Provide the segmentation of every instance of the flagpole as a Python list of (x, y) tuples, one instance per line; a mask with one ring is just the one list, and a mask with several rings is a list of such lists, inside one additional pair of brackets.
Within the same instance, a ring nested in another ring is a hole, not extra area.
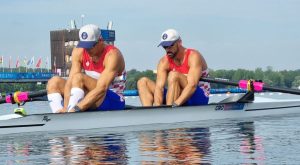
[(4, 56), (2, 56), (2, 70), (4, 73)]
[(19, 61), (20, 63), (19, 59), (19, 55), (17, 60), (18, 62), (19, 74), (20, 72), (20, 66)]
[(11, 55), (9, 58), (9, 68), (11, 71), (12, 73), (11, 62)]

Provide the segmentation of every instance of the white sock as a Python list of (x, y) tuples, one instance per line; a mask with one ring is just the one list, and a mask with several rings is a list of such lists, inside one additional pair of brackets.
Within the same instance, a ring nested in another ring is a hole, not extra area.
[(56, 93), (51, 93), (53, 94), (49, 94), (47, 95), (49, 104), (51, 109), (53, 113), (56, 113), (58, 110), (63, 109), (63, 99), (61, 95), (62, 94)]
[(72, 88), (71, 91), (70, 99), (69, 102), (67, 110), (68, 108), (68, 112), (70, 110), (79, 102), (84, 98), (84, 90), (80, 88), (75, 87), (77, 88)]

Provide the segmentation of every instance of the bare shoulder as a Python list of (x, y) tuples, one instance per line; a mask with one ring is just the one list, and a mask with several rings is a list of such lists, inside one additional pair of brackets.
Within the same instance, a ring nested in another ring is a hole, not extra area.
[(80, 60), (82, 56), (84, 49), (82, 48), (74, 48), (72, 52), (72, 61), (76, 60)]
[(193, 49), (190, 54), (190, 57), (194, 58), (192, 59), (203, 58), (202, 54), (197, 50)]
[(108, 53), (109, 55), (105, 57), (109, 57), (111, 60), (111, 58), (118, 59), (123, 59), (123, 56), (121, 52), (118, 48), (117, 48), (110, 50)]
[(169, 62), (166, 56), (164, 56), (159, 60), (159, 64), (166, 65), (169, 63)]
[(121, 73), (125, 68), (125, 61), (121, 52), (118, 48), (117, 48), (110, 50), (108, 53), (105, 57), (104, 62), (104, 66), (109, 67), (107, 66), (114, 68), (119, 68), (116, 70)]
[(192, 50), (191, 54), (190, 55), (188, 61), (189, 59), (189, 64), (197, 64), (197, 63), (201, 65), (205, 70), (207, 67), (206, 61), (201, 53), (197, 50)]
[(167, 70), (169, 67), (169, 62), (167, 57), (165, 56), (163, 56), (159, 61), (158, 66), (158, 70), (163, 69), (163, 70)]

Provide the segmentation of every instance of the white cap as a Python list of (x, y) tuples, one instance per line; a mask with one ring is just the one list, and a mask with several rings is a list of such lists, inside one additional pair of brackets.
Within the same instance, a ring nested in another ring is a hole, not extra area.
[(99, 27), (95, 25), (91, 24), (89, 24), (82, 27), (79, 32), (79, 38), (80, 40), (78, 45), (77, 46), (77, 47), (82, 48), (92, 48), (99, 40), (100, 37), (101, 39), (101, 31)]
[(176, 30), (172, 29), (170, 29), (166, 30), (166, 31), (162, 33), (161, 37), (161, 41), (159, 45), (158, 44), (158, 48), (160, 46), (169, 46), (173, 44), (173, 43), (179, 39), (180, 39), (180, 35), (179, 34)]

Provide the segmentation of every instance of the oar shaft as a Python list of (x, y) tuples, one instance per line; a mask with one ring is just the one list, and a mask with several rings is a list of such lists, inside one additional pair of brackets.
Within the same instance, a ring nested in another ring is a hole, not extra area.
[(288, 93), (293, 94), (300, 95), (300, 90), (295, 89), (283, 88), (272, 87), (268, 86), (264, 86), (263, 89), (264, 90), (266, 90), (276, 92)]
[(223, 79), (211, 78), (201, 78), (201, 81), (203, 81), (207, 82), (220, 84), (227, 85), (235, 86), (239, 86), (239, 84), (235, 82), (232, 82), (228, 80)]
[[(272, 87), (265, 85), (261, 82), (256, 82), (259, 84), (255, 84), (254, 88), (255, 87), (260, 88), (263, 90), (265, 90), (275, 92), (289, 93), (292, 94), (300, 95), (300, 90), (295, 89), (283, 88), (276, 87)], [(242, 84), (241, 83), (233, 82), (222, 79), (210, 78), (201, 78), (202, 81), (213, 83), (221, 84), (226, 85), (237, 86), (241, 88), (245, 89), (245, 87), (240, 85)], [(244, 81), (248, 81), (246, 80), (242, 80), (239, 82)], [(258, 90), (256, 91), (260, 91), (262, 90)]]

